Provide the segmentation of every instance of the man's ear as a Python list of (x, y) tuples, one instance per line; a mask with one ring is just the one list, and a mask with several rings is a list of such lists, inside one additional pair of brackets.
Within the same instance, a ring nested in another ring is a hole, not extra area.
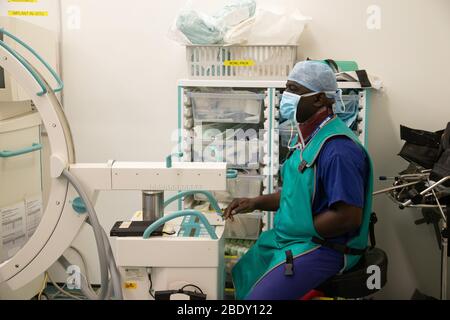
[(331, 98), (328, 98), (325, 93), (321, 93), (319, 98), (318, 98), (323, 106), (332, 107), (335, 102), (335, 99)]
[(324, 93), (320, 93), (315, 96), (314, 106), (318, 107), (327, 106), (328, 104), (327, 99), (328, 101), (328, 99)]

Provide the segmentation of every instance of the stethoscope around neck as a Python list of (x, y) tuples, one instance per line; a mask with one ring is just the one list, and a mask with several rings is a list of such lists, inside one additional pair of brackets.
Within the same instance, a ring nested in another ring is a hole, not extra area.
[[(318, 125), (311, 135), (308, 137), (308, 141), (305, 141), (305, 140), (302, 133), (296, 120), (290, 120), (291, 126), (291, 133), (290, 138), (288, 144), (288, 150), (290, 151), (294, 151), (298, 149), (298, 150), (303, 151), (308, 143), (312, 140), (317, 133), (328, 123), (336, 117), (335, 115), (329, 115), (322, 123)], [(298, 143), (293, 146), (291, 146), (294, 136), (294, 127), (296, 128), (298, 136), (300, 140)]]

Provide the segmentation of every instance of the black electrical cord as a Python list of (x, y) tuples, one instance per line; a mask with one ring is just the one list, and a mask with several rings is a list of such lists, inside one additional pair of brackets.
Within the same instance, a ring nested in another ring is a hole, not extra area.
[(187, 287), (192, 287), (198, 289), (201, 294), (204, 294), (202, 290), (198, 286), (191, 284), (189, 284), (184, 286), (179, 290), (182, 291)]
[(153, 288), (152, 290), (153, 285), (152, 282), (151, 273), (152, 272), (148, 273), (148, 276), (150, 283), (149, 293), (154, 300), (155, 298), (155, 297), (153, 293), (152, 292)]

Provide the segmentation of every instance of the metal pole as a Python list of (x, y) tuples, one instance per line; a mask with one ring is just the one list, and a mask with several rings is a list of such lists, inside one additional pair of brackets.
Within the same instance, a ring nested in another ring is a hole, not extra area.
[(391, 187), (374, 192), (373, 195), (374, 196), (381, 194), (398, 189), (404, 188), (410, 186), (415, 185), (421, 182), (422, 181), (416, 181), (414, 182), (408, 183)]
[[(424, 190), (420, 193), (420, 195), (424, 195), (438, 186), (442, 184), (448, 180), (450, 180), (450, 176), (446, 176), (448, 177), (445, 177), (440, 180)], [(401, 207), (406, 207), (411, 204), (412, 204), (412, 200), (408, 200), (408, 201), (402, 204)]]

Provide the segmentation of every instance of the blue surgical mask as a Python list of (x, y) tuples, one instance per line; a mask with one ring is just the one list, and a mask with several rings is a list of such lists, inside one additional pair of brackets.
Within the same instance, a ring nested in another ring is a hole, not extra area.
[(285, 91), (282, 96), (282, 98), (280, 104), (280, 115), (282, 119), (289, 120), (294, 120), (295, 122), (296, 117), (297, 107), (300, 101), (301, 97), (302, 96), (289, 92)]
[(343, 99), (346, 101), (337, 101), (333, 106), (333, 111), (340, 119), (344, 121), (349, 128), (352, 128), (355, 122), (358, 115), (359, 109), (359, 94), (352, 94)]
[[(290, 120), (291, 124), (291, 137), (288, 144), (288, 149), (294, 149), (300, 146), (305, 146), (303, 136), (299, 128), (298, 124), (296, 120), (296, 115), (301, 96), (287, 91), (283, 93), (282, 99), (280, 105), (280, 114), (282, 119)], [(300, 141), (296, 146), (291, 146), (291, 142), (293, 137), (293, 131), (294, 127), (296, 128)], [(311, 94), (316, 94), (315, 92)], [(311, 95), (310, 93), (306, 95)]]
[(318, 94), (320, 92), (312, 92), (301, 95), (299, 95), (286, 91), (282, 94), (282, 99), (280, 105), (280, 112), (281, 118), (287, 120), (296, 121), (296, 115), (300, 105), (300, 101), (302, 97), (306, 97)]

